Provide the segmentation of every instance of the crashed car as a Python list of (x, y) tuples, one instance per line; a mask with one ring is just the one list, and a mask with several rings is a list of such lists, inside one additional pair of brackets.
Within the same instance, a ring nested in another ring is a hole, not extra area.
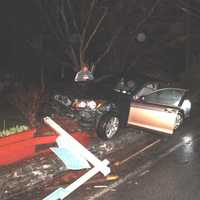
[(60, 105), (67, 115), (78, 119), (82, 127), (91, 129), (95, 129), (98, 136), (103, 139), (110, 139), (117, 133), (119, 129), (128, 125), (132, 125), (147, 129), (149, 129), (168, 134), (173, 134), (182, 124), (184, 120), (190, 116), (191, 107), (191, 103), (187, 96), (187, 90), (185, 89), (168, 87), (163, 87), (164, 84), (146, 77), (144, 78), (139, 77), (129, 78), (119, 77), (112, 75), (108, 75), (102, 78), (85, 82), (77, 82), (74, 91), (69, 94), (58, 94), (54, 95), (54, 101)]

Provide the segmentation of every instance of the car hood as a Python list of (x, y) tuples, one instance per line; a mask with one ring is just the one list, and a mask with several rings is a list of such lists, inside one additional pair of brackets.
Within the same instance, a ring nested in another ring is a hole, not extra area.
[(110, 99), (116, 93), (113, 89), (113, 85), (112, 84), (108, 85), (104, 86), (106, 85), (97, 84), (93, 82), (88, 82), (90, 83), (75, 83), (71, 85), (68, 87), (56, 89), (54, 90), (53, 95), (60, 95), (64, 96), (69, 97), (69, 99), (73, 101), (75, 99), (90, 99), (95, 100), (99, 99), (106, 100)]

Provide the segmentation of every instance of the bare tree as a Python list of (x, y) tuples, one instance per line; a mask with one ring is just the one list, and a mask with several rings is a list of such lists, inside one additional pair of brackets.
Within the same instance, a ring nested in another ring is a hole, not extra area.
[[(141, 14), (142, 18), (138, 18), (138, 6), (140, 9), (140, 1), (136, 0), (131, 1), (121, 0), (116, 1), (110, 0), (86, 0), (82, 1), (72, 0), (60, 0), (52, 1), (43, 0), (39, 1), (42, 12), (48, 26), (55, 38), (59, 41), (63, 48), (66, 63), (75, 71), (79, 70), (84, 63), (92, 62), (95, 66), (100, 63), (104, 57), (110, 53), (114, 45), (120, 38), (120, 36), (129, 26), (132, 27), (132, 32), (137, 32), (140, 27), (144, 24), (154, 11), (155, 8), (160, 1), (153, 1), (153, 5), (147, 15)], [(100, 35), (100, 34), (105, 35), (106, 39), (104, 41)], [(133, 34), (129, 35), (125, 37), (133, 37)], [(101, 44), (102, 39), (104, 44)]]
[[(66, 0), (48, 1), (44, 0), (42, 1), (38, 1), (42, 12), (41, 12), (51, 32), (60, 44), (62, 45), (66, 62), (75, 71), (79, 70), (83, 64), (88, 62), (87, 52), (89, 47), (91, 43), (94, 39), (95, 35), (99, 29), (108, 13), (108, 7), (104, 7), (96, 0), (87, 1), (81, 2)], [(98, 15), (94, 14), (98, 11)]]
[[(98, 65), (110, 55), (110, 61), (115, 62), (115, 68), (118, 61), (122, 71), (123, 71), (123, 66), (131, 65), (131, 63), (138, 63), (143, 57), (143, 50), (141, 47), (145, 48), (145, 55), (148, 50), (147, 47), (148, 45), (150, 53), (152, 49), (152, 45), (145, 41), (143, 46), (136, 41), (137, 34), (142, 31), (148, 31), (152, 33), (152, 29), (158, 30), (161, 22), (158, 19), (162, 18), (165, 14), (158, 12), (160, 4), (163, 4), (162, 9), (170, 10), (173, 3), (167, 6), (167, 1), (163, 0), (149, 0), (148, 2), (143, 0), (86, 0), (82, 1), (78, 0), (38, 0), (43, 18), (48, 28), (47, 32), (51, 33), (52, 38), (56, 39), (63, 52), (62, 61), (63, 65), (77, 71), (85, 64), (91, 64)], [(158, 47), (163, 37), (163, 34), (160, 38), (156, 39), (156, 43), (159, 43)], [(168, 27), (171, 21), (165, 26)], [(151, 20), (157, 18), (157, 21)], [(119, 63), (119, 59), (123, 60)], [(114, 60), (112, 56), (115, 56)], [(158, 23), (158, 26), (155, 23)]]

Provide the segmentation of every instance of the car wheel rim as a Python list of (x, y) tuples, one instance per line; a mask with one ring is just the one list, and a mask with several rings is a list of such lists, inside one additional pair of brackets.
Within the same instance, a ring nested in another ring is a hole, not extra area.
[(116, 117), (112, 117), (108, 122), (106, 126), (106, 127), (105, 131), (107, 138), (112, 138), (116, 133), (118, 129), (119, 125), (119, 119)]
[(183, 122), (183, 118), (181, 114), (182, 113), (178, 113), (177, 118), (176, 116), (175, 129), (179, 128), (179, 127), (182, 123)]

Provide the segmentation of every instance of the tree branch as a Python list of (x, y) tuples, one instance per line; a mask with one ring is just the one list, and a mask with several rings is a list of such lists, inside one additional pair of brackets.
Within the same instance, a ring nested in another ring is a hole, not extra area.
[[(70, 35), (69, 26), (65, 13), (64, 6), (64, 0), (61, 0), (61, 6), (60, 13), (62, 18), (64, 22), (65, 31), (67, 35), (68, 36), (64, 38), (70, 39), (68, 38), (72, 35)], [(76, 71), (79, 69), (79, 64), (77, 56), (73, 47), (70, 42), (69, 44), (70, 56), (72, 61), (74, 65), (73, 69)]]
[(86, 21), (86, 25), (83, 27), (83, 31), (81, 35), (81, 43), (80, 50), (81, 48), (82, 50), (83, 46), (85, 39), (86, 34), (89, 24), (92, 14), (92, 12), (96, 3), (96, 0), (93, 0), (90, 6), (89, 13)]
[(41, 12), (42, 10), (42, 14), (46, 20), (47, 23), (51, 31), (55, 37), (58, 41), (62, 41), (61, 37), (59, 36), (52, 24), (50, 18), (49, 20), (49, 16), (48, 13), (44, 7), (43, 5), (42, 7), (42, 2), (39, 0), (38, 3), (39, 1), (39, 5)]
[(65, 15), (64, 4), (64, 0), (61, 0), (60, 13), (64, 23), (65, 32), (69, 38), (70, 33), (69, 30), (69, 25)]
[(132, 36), (128, 47), (127, 48), (127, 52), (126, 57), (127, 57), (132, 44), (133, 39), (135, 39), (135, 37), (138, 32), (138, 31), (145, 22), (151, 17), (155, 10), (162, 0), (156, 0), (152, 7), (147, 14), (146, 17), (143, 18), (137, 25), (134, 31), (132, 32), (131, 33)]
[(105, 50), (98, 58), (94, 63), (95, 65), (99, 63), (102, 59), (104, 57), (108, 54), (114, 43), (117, 38), (120, 34), (123, 29), (122, 25), (114, 35), (107, 46), (107, 48)]
[(70, 44), (70, 49), (72, 57), (72, 61), (74, 65), (73, 70), (76, 71), (80, 70), (80, 66), (78, 61), (76, 53), (75, 53), (74, 49)]
[(76, 29), (79, 36), (80, 36), (80, 30), (77, 24), (73, 9), (71, 5), (70, 0), (67, 0), (67, 2), (70, 12), (70, 14), (72, 18), (73, 24)]
[[(123, 30), (123, 26), (125, 25), (121, 25), (113, 36), (106, 48), (104, 52), (100, 55), (94, 63), (95, 65), (99, 63), (109, 52), (114, 44), (115, 40), (119, 37), (120, 34)], [(127, 14), (131, 14), (129, 13), (133, 10), (131, 9), (129, 9)], [(133, 1), (136, 2), (136, 1), (137, 0)]]
[(108, 13), (108, 9), (106, 9), (105, 8), (104, 13), (101, 17), (96, 25), (96, 26), (93, 31), (90, 35), (89, 38), (86, 43), (84, 47), (83, 48), (84, 53), (87, 49), (91, 41), (95, 35), (103, 20), (107, 14)]
[(154, 12), (156, 8), (162, 0), (156, 0), (154, 4), (147, 14), (146, 17), (143, 18), (137, 25), (134, 31), (130, 33), (132, 34), (136, 34), (142, 25), (151, 17)]

